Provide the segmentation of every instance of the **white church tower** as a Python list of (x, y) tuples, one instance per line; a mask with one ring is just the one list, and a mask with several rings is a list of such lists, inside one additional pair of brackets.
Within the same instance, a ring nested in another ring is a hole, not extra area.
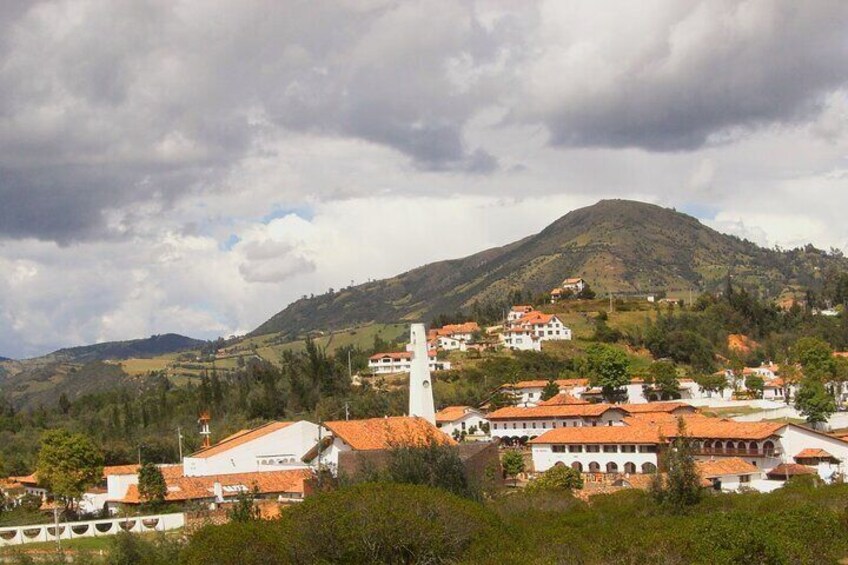
[(412, 354), (409, 393), (409, 416), (418, 416), (435, 425), (435, 413), (432, 380), (430, 376), (427, 337), (424, 324), (411, 324), (410, 331), (410, 345)]

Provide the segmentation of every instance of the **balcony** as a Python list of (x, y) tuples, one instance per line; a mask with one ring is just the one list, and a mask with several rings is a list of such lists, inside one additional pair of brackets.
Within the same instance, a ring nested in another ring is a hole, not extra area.
[(754, 449), (726, 448), (702, 448), (693, 448), (693, 454), (701, 456), (726, 456), (749, 457), (780, 457), (780, 452), (775, 449), (770, 450)]

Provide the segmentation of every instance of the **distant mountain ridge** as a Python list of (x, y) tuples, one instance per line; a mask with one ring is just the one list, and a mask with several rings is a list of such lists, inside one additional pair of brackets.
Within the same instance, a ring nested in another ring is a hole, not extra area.
[(316, 330), (334, 330), (362, 323), (429, 320), (432, 316), (468, 308), (476, 301), (483, 303), (505, 300), (511, 290), (546, 292), (567, 277), (583, 277), (598, 293), (631, 294), (690, 289), (696, 292), (720, 288), (728, 277), (767, 296), (776, 296), (786, 289), (819, 285), (821, 273), (830, 266), (848, 270), (848, 261), (811, 247), (782, 251), (762, 248), (751, 242), (715, 231), (689, 215), (651, 204), (625, 200), (603, 200), (594, 205), (571, 211), (538, 233), (510, 244), (486, 250), (465, 258), (428, 264), (397, 276), (294, 302), (254, 330), (251, 336), (279, 332), (293, 336)]
[(60, 349), (45, 357), (55, 361), (83, 363), (104, 360), (119, 360), (137, 357), (150, 357), (202, 347), (206, 342), (171, 332), (146, 338), (123, 341), (106, 342), (97, 344)]

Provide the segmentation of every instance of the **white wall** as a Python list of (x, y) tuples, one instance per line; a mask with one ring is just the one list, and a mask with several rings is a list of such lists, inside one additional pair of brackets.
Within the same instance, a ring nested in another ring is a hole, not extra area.
[(637, 453), (621, 453), (618, 445), (619, 453), (605, 453), (601, 445), (601, 452), (587, 452), (584, 444), (583, 452), (577, 453), (568, 452), (567, 447), (564, 453), (553, 453), (553, 445), (532, 445), (532, 455), (535, 472), (543, 472), (560, 462), (570, 467), (575, 462), (581, 462), (584, 472), (589, 472), (589, 466), (592, 461), (600, 464), (600, 472), (606, 472), (606, 466), (610, 461), (618, 465), (617, 473), (624, 473), (625, 464), (629, 462), (636, 464), (636, 473), (642, 473), (642, 464), (651, 462), (655, 467), (658, 463), (657, 453), (640, 453), (637, 446)]
[(318, 425), (305, 421), (299, 421), (279, 430), (267, 434), (249, 442), (238, 445), (221, 453), (207, 457), (184, 457), (184, 475), (189, 476), (207, 476), (211, 475), (266, 471), (272, 471), (308, 467), (301, 459), (318, 442)]
[(452, 422), (437, 424), (440, 430), (452, 438), (455, 430), (468, 433), (468, 430), (472, 427), (476, 427), (478, 435), (484, 433), (480, 426), (488, 421), (480, 413), (475, 410), (471, 411), (467, 412), (460, 418)]

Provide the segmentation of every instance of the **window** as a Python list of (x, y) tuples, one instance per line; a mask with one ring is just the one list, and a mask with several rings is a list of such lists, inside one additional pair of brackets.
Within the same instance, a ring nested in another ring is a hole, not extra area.
[(624, 466), (624, 472), (630, 474), (635, 474), (636, 472), (636, 466), (635, 464), (631, 462), (627, 462)]
[(576, 461), (571, 464), (572, 469), (577, 470), (575, 471), (581, 472), (583, 471), (583, 467), (581, 463)]
[(655, 473), (657, 469), (655, 464), (648, 462), (642, 464), (642, 473)]
[(497, 423), (493, 423), (493, 429), (496, 430), (498, 429), (498, 425)]
[(526, 422), (522, 422), (522, 428), (525, 429), (527, 428), (527, 424)]
[(553, 445), (551, 450), (555, 453), (565, 453), (566, 449), (564, 445)]
[(750, 481), (750, 475), (740, 475), (739, 478), (739, 482), (742, 483), (749, 483)]
[(542, 428), (545, 429), (547, 428), (547, 424), (546, 422), (542, 422)]
[(592, 453), (596, 453), (600, 452), (600, 446), (598, 445), (587, 445), (586, 448), (586, 452)]
[(604, 445), (603, 448), (603, 452), (606, 453), (617, 453), (618, 451), (618, 446), (616, 445)]
[(567, 450), (571, 453), (579, 453), (583, 452), (583, 446), (581, 445), (569, 445)]
[(606, 472), (609, 473), (614, 473), (618, 472), (618, 465), (614, 462), (608, 462), (606, 465)]
[(593, 461), (589, 463), (589, 472), (593, 472), (595, 473), (600, 472), (601, 467), (599, 463)]
[(639, 446), (639, 453), (656, 453), (657, 449), (656, 445), (643, 445)]
[(621, 452), (626, 453), (635, 453), (636, 451), (636, 446), (634, 445), (622, 445), (621, 448)]

